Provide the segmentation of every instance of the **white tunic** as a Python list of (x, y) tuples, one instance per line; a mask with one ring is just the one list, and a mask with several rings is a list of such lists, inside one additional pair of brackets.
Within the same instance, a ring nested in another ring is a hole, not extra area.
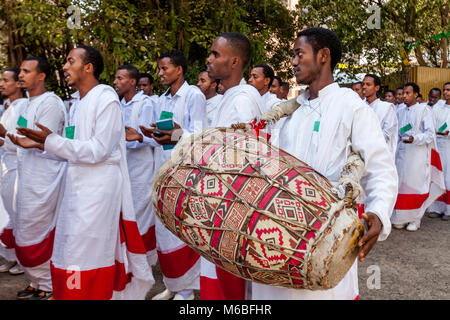
[[(147, 252), (147, 257), (150, 265), (154, 265), (157, 261), (156, 244), (154, 237), (154, 232), (155, 218), (152, 207), (151, 200), (151, 192), (153, 184), (155, 169), (154, 152), (154, 148), (150, 141), (151, 139), (143, 135), (144, 138), (142, 144), (138, 141), (126, 141), (128, 170), (130, 178), (133, 201), (137, 221), (140, 232), (143, 237)], [(124, 125), (134, 128), (142, 135), (140, 125), (148, 127), (150, 123), (155, 123), (154, 115), (154, 111), (156, 107), (155, 100), (144, 94), (141, 90), (127, 103), (123, 97), (121, 103)]]
[[(53, 133), (46, 138), (45, 149), (68, 161), (61, 203), (59, 209), (52, 260), (52, 274), (54, 286), (54, 298), (59, 299), (105, 299), (114, 298), (143, 299), (154, 282), (151, 270), (146, 260), (145, 252), (135, 219), (128, 173), (126, 166), (125, 134), (119, 100), (114, 90), (107, 85), (98, 85), (89, 91), (83, 99), (79, 100), (77, 105), (74, 138), (70, 140)], [(67, 277), (74, 265), (78, 268), (81, 281), (89, 278), (89, 273), (96, 272), (96, 276), (93, 281), (80, 287), (80, 291), (71, 291)], [(121, 287), (115, 286), (127, 275), (122, 272), (132, 273), (131, 279)], [(120, 235), (125, 233), (125, 239)], [(96, 284), (101, 287), (95, 288)]]
[(379, 98), (368, 105), (375, 111), (375, 112), (379, 120), (385, 140), (391, 153), (394, 159), (398, 141), (398, 123), (396, 111), (395, 107), (393, 104), (383, 101), (382, 102)]
[(276, 95), (271, 93), (269, 92), (271, 91), (267, 91), (263, 96), (262, 94), (262, 98), (264, 105), (265, 109), (264, 112), (267, 112), (277, 105), (282, 102), (280, 99), (278, 99)]
[[(337, 83), (333, 83), (320, 90), (318, 98), (310, 101), (304, 93), (296, 99), (301, 106), (290, 116), (282, 119), (275, 125), (279, 130), (273, 137), (272, 144), (277, 144), (284, 150), (304, 161), (327, 178), (336, 186), (340, 175), (340, 171), (347, 161), (347, 157), (352, 150), (359, 153), (366, 165), (365, 171), (361, 183), (366, 195), (366, 212), (372, 212), (379, 217), (383, 225), (379, 240), (385, 240), (390, 233), (391, 225), (389, 220), (395, 201), (397, 190), (397, 177), (394, 162), (388, 150), (376, 115), (359, 97), (356, 93), (349, 89), (339, 87)], [(316, 291), (289, 289), (253, 283), (252, 290), (252, 299), (355, 299), (358, 295), (357, 261), (353, 265), (342, 281), (333, 289)]]
[(216, 94), (215, 96), (206, 100), (206, 107), (208, 122), (208, 126), (211, 126), (211, 124), (215, 117), (218, 110), (219, 104), (223, 97), (224, 96), (220, 94)]
[[(435, 130), (433, 117), (431, 109), (425, 105), (418, 103), (410, 107), (404, 106), (398, 109), (399, 140), (396, 155), (396, 163), (399, 180), (399, 186), (398, 197), (394, 212), (391, 220), (393, 224), (402, 224), (412, 222), (419, 224), (425, 210), (442, 192), (438, 191), (441, 187), (444, 188), (442, 172), (440, 177), (433, 172), (432, 160), (433, 152), (436, 148), (435, 137)], [(415, 137), (412, 143), (405, 143), (401, 141), (407, 139), (411, 136)]]

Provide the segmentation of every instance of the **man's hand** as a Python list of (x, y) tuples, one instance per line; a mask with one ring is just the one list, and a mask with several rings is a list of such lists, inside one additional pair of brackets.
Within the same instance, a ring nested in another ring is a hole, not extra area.
[(449, 130), (447, 130), (443, 132), (436, 132), (437, 135), (447, 136), (449, 134)]
[(365, 213), (362, 214), (362, 218), (366, 221), (368, 228), (367, 232), (363, 236), (358, 243), (358, 246), (362, 248), (359, 253), (359, 262), (363, 262), (364, 258), (366, 257), (373, 247), (378, 239), (380, 233), (382, 229), (382, 224), (378, 216), (373, 213), (369, 212), (367, 214)]
[(135, 129), (131, 127), (125, 126), (126, 132), (126, 141), (139, 141), (141, 144), (143, 141), (143, 136)]
[(403, 139), (401, 140), (405, 143), (409, 143), (408, 144), (413, 142), (414, 141), (414, 137), (412, 136), (411, 136), (407, 139)]
[(34, 148), (38, 148), (42, 150), (44, 150), (44, 144), (36, 142), (31, 139), (27, 137), (19, 137), (8, 133), (7, 135), (13, 143), (23, 148), (27, 149)]
[(35, 123), (36, 126), (42, 130), (43, 131), (28, 129), (30, 128), (25, 128), (21, 127), (17, 128), (17, 132), (21, 135), (23, 135), (39, 143), (44, 144), (47, 137), (49, 135), (53, 132), (46, 127), (38, 123)]
[[(177, 143), (181, 137), (182, 133), (182, 129), (181, 128), (178, 124), (174, 122), (174, 128), (171, 130), (163, 130), (157, 129), (155, 124), (152, 123), (150, 126), (152, 128), (148, 128), (141, 126), (140, 127), (144, 135), (154, 139), (158, 144), (163, 145), (173, 145)], [(163, 135), (162, 137), (158, 137), (154, 135), (155, 131), (162, 133)]]
[(0, 123), (0, 137), (1, 137), (5, 138), (7, 130), (6, 130), (4, 126)]

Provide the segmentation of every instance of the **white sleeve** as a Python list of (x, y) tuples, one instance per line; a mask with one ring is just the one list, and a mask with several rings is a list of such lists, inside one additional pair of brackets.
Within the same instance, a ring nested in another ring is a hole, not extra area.
[(155, 140), (144, 135), (143, 134), (139, 126), (149, 127), (151, 123), (156, 123), (155, 115), (156, 116), (155, 110), (156, 106), (155, 101), (150, 99), (146, 99), (141, 107), (140, 112), (138, 118), (138, 126), (137, 130), (143, 137), (143, 142), (135, 141), (127, 141), (126, 144), (127, 148), (135, 149), (146, 146), (158, 147), (160, 146)]
[(45, 144), (45, 150), (53, 153), (60, 157), (76, 163), (84, 163), (93, 164), (105, 161), (111, 154), (114, 148), (119, 144), (123, 130), (123, 125), (122, 112), (118, 101), (114, 101), (99, 108), (95, 120), (95, 131), (90, 139), (86, 141), (64, 138), (53, 133), (47, 137)]
[(184, 117), (185, 121), (183, 131), (191, 134), (195, 132), (200, 132), (208, 127), (206, 107), (206, 98), (201, 92), (196, 90), (192, 90), (186, 98), (185, 105), (185, 113)]
[(383, 123), (383, 127), (382, 128), (386, 143), (387, 143), (390, 150), (395, 154), (396, 146), (397, 148), (398, 138), (398, 123), (397, 114), (394, 108), (390, 107), (388, 112), (387, 113)]
[(422, 145), (431, 143), (435, 138), (435, 131), (434, 120), (431, 109), (427, 107), (425, 107), (424, 113), (420, 126), (420, 133), (413, 135), (414, 139), (412, 144), (417, 145)]
[(365, 164), (365, 172), (361, 181), (361, 186), (363, 187), (365, 195), (365, 211), (374, 213), (378, 216), (383, 225), (382, 230), (379, 236), (379, 241), (385, 240), (388, 236), (391, 230), (391, 224), (390, 219), (396, 201), (398, 190), (398, 178), (394, 160), (389, 151), (384, 139), (376, 114), (369, 108), (360, 108), (354, 113), (352, 128), (352, 146), (354, 151), (360, 154)]

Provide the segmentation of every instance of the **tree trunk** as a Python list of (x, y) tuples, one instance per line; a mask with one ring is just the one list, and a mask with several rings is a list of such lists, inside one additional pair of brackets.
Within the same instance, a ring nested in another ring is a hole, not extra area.
[[(441, 68), (446, 68), (448, 64), (448, 39), (444, 37), (442, 37), (440, 42), (441, 60), (442, 58), (441, 64)], [(446, 32), (448, 23), (448, 17), (450, 12), (448, 4), (444, 4), (444, 5), (440, 7), (441, 23), (442, 29), (445, 33)]]

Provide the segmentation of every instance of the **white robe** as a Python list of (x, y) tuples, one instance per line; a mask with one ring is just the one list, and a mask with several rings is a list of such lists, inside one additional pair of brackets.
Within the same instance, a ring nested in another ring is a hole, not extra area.
[[(24, 268), (26, 276), (32, 283), (33, 287), (46, 291), (51, 291), (52, 287), (50, 275), (50, 259), (52, 251), (55, 228), (57, 206), (60, 199), (60, 192), (66, 166), (66, 162), (47, 152), (36, 149), (27, 149), (17, 148), (18, 163), (16, 196), (16, 218), (14, 232), (16, 255), (20, 263)], [(46, 92), (42, 95), (30, 98), (21, 115), (27, 120), (27, 127), (36, 130), (41, 130), (35, 125), (35, 121), (48, 128), (56, 134), (62, 134), (66, 118), (66, 110), (61, 99), (51, 92)]]
[(398, 123), (396, 110), (394, 105), (390, 103), (381, 100), (378, 98), (368, 105), (375, 111), (380, 123), (384, 137), (393, 158), (395, 158), (395, 154), (398, 142)]
[(216, 94), (215, 96), (206, 100), (206, 107), (208, 122), (208, 126), (211, 126), (211, 124), (216, 115), (217, 111), (218, 111), (218, 107), (223, 97), (224, 96), (220, 94)]
[[(199, 255), (165, 227), (158, 218), (156, 219), (155, 226), (158, 256), (159, 261), (163, 275), (163, 280), (167, 288), (174, 293), (185, 289), (199, 289), (199, 284), (200, 262)], [(195, 86), (190, 86), (186, 81), (172, 97), (169, 89), (163, 94), (159, 98), (157, 111), (155, 117), (160, 120), (161, 111), (173, 112), (173, 120), (182, 127), (184, 137), (207, 128), (206, 105), (206, 100), (204, 94)], [(155, 151), (155, 159), (156, 173), (164, 162), (171, 157), (172, 149), (164, 150), (160, 145)]]
[[(446, 190), (446, 192), (441, 196), (429, 207), (428, 211), (433, 212), (441, 213), (448, 216), (450, 215), (450, 135), (445, 136), (436, 134), (436, 138), (437, 148), (439, 153), (443, 171)], [(450, 130), (450, 105), (443, 103), (440, 101), (433, 106), (432, 110), (434, 118), (435, 130), (442, 132)]]
[[(312, 101), (304, 94), (297, 98), (300, 106), (291, 116), (284, 118), (277, 122), (272, 138), (272, 143), (307, 163), (313, 168), (330, 180), (332, 184), (336, 185), (340, 175), (340, 171), (345, 164), (351, 149), (360, 154), (366, 165), (364, 175), (360, 183), (366, 193), (366, 212), (372, 212), (379, 217), (383, 225), (379, 240), (386, 240), (391, 230), (391, 225), (389, 220), (395, 201), (397, 190), (397, 177), (394, 162), (390, 155), (375, 113), (350, 89), (339, 87), (337, 83), (333, 83), (320, 90), (318, 98)], [(328, 290), (320, 290), (316, 291), (284, 288), (253, 283), (252, 290), (252, 299), (351, 299), (358, 298), (358, 288), (357, 261), (336, 287)], [(320, 121), (318, 131), (314, 131), (316, 121)]]
[[(154, 147), (150, 142), (148, 137), (145, 136), (142, 143), (138, 141), (126, 141), (128, 170), (130, 178), (133, 201), (138, 226), (146, 248), (148, 261), (150, 265), (155, 265), (157, 261), (155, 230), (155, 218), (151, 201), (151, 192), (153, 185), (155, 169), (154, 154)], [(140, 91), (127, 103), (123, 97), (121, 103), (124, 125), (135, 129), (142, 134), (139, 125), (146, 126), (155, 122), (154, 116), (154, 110), (156, 107), (155, 101)]]
[[(15, 254), (13, 234), (14, 224), (16, 212), (14, 204), (14, 192), (17, 168), (17, 146), (12, 143), (10, 139), (5, 137), (4, 143), (2, 147), (1, 167), (0, 192), (4, 207), (9, 217), (9, 223), (2, 234), (0, 231), (0, 240), (4, 245), (0, 244), (0, 255), (9, 261), (16, 261), (17, 259)], [(11, 104), (8, 100), (6, 101), (9, 105), (2, 115), (0, 121), (6, 130), (11, 132), (15, 131), (20, 113), (22, 113), (27, 103), (27, 99), (23, 98), (14, 100)]]
[(263, 96), (262, 94), (262, 98), (264, 105), (264, 109), (265, 107), (264, 113), (269, 111), (271, 110), (280, 103), (283, 102), (274, 94), (270, 93), (270, 91), (267, 91)]
[[(444, 179), (439, 159), (439, 155), (436, 149), (434, 120), (431, 109), (427, 106), (422, 104), (416, 104), (410, 107), (405, 106), (400, 108), (398, 112), (399, 141), (396, 154), (396, 163), (399, 180), (398, 198), (395, 207), (391, 220), (393, 224), (403, 224), (412, 222), (420, 226), (421, 219), (426, 209), (435, 200), (445, 191)], [(414, 137), (413, 143), (404, 143), (401, 139), (406, 139), (411, 136)]]
[(63, 197), (59, 208), (54, 247), (51, 262), (54, 299), (144, 299), (154, 282), (151, 270), (146, 258), (144, 245), (137, 226), (132, 200), (130, 183), (127, 169), (125, 143), (125, 134), (118, 96), (110, 86), (98, 85), (89, 91), (85, 97), (76, 103), (76, 115), (74, 139), (64, 138), (54, 133), (48, 136), (45, 143), (45, 149), (68, 161), (65, 180), (62, 193)]
[[(214, 127), (229, 127), (235, 123), (249, 123), (256, 118), (260, 117), (264, 108), (264, 104), (260, 94), (253, 86), (247, 85), (242, 83), (227, 90), (224, 94), (217, 111), (216, 116), (211, 126)], [(246, 295), (245, 282), (230, 274), (222, 275), (227, 272), (221, 270), (212, 263), (201, 256), (200, 291), (200, 296), (202, 300), (243, 299)]]

